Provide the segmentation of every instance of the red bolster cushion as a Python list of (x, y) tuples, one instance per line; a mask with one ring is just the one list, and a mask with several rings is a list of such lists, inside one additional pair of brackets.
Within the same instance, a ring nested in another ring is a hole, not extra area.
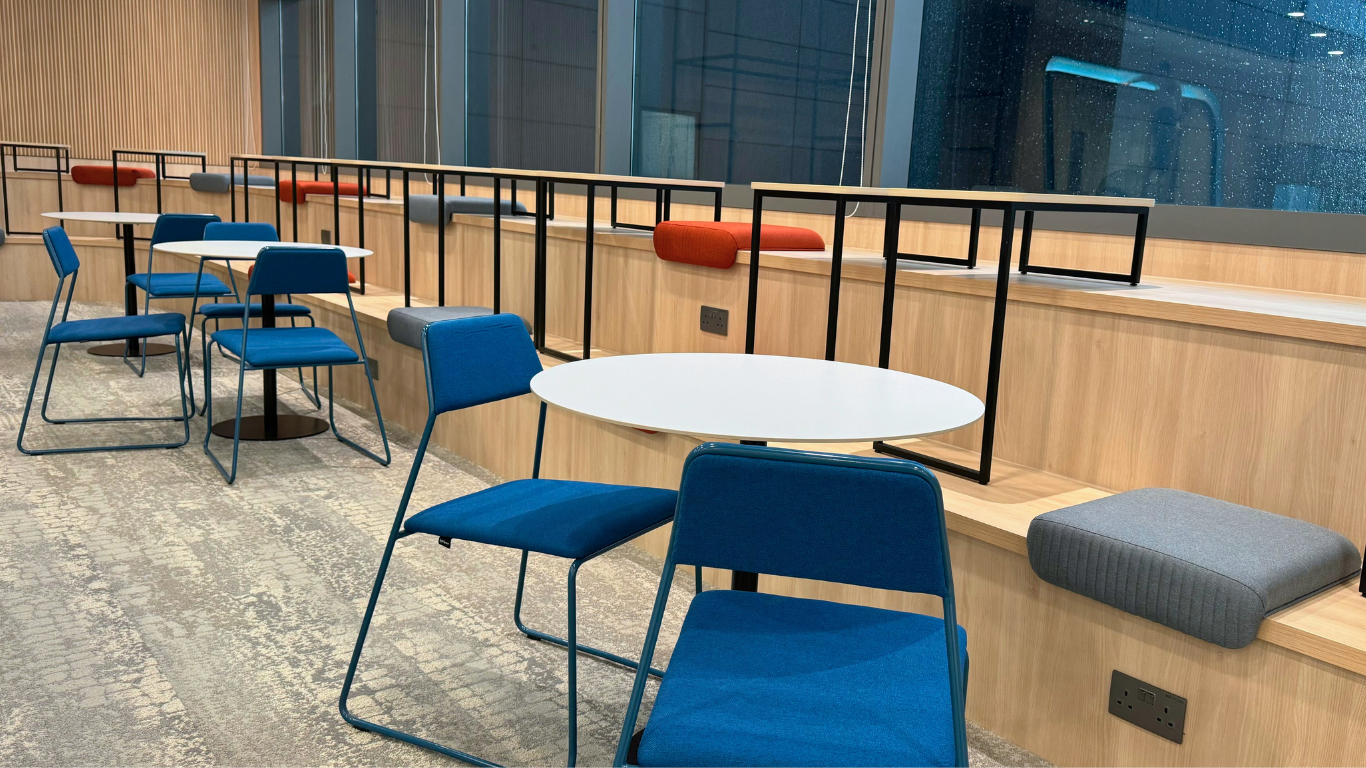
[[(329, 181), (312, 181), (300, 180), (297, 184), (297, 202), (303, 203), (308, 195), (326, 195), (331, 196), (333, 192), (333, 183)], [(292, 194), (296, 193), (294, 181), (282, 180), (279, 184), (278, 193), (279, 199), (283, 202), (290, 202)], [(359, 184), (343, 182), (338, 185), (337, 193), (341, 196), (359, 196), (360, 192)]]
[[(348, 282), (352, 284), (358, 283), (358, 280), (354, 273), (348, 271)], [(249, 265), (247, 275), (249, 280), (254, 272), (254, 265)]]
[[(78, 165), (71, 167), (71, 175), (72, 181), (79, 184), (113, 186), (115, 182), (113, 166), (91, 165)], [(155, 172), (150, 169), (138, 167), (125, 166), (118, 169), (118, 186), (133, 186), (139, 178), (155, 178)]]
[[(727, 269), (734, 265), (739, 250), (751, 248), (752, 224), (740, 222), (688, 221), (667, 221), (657, 225), (654, 231), (653, 240), (657, 255), (660, 259), (721, 269)], [(760, 248), (774, 250), (825, 250), (824, 241), (818, 233), (807, 228), (770, 225), (762, 225), (760, 235)]]

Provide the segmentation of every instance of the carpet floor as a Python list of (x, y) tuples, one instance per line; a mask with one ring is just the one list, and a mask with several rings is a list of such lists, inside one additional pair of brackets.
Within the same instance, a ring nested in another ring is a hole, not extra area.
[[(338, 694), (379, 559), (413, 458), (414, 436), (392, 428), (393, 466), (383, 468), (325, 434), (303, 440), (243, 444), (237, 483), (227, 486), (200, 450), (205, 420), (193, 420), (190, 444), (179, 449), (29, 457), (13, 448), (47, 310), (47, 303), (0, 302), (0, 437), (10, 446), (0, 451), (0, 765), (458, 765), (437, 754), (347, 726), (336, 711)], [(354, 713), (508, 765), (563, 765), (566, 758), (566, 663), (563, 649), (525, 638), (511, 622), (519, 553), (456, 541), (448, 551), (426, 536), (399, 542), (350, 703)], [(138, 379), (116, 358), (93, 357), (75, 344), (63, 349), (49, 415), (64, 417), (178, 413), (175, 363), (171, 356), (150, 358), (148, 376)], [(630, 657), (639, 654), (661, 563), (629, 545), (584, 566), (579, 577), (579, 632), (583, 641)], [(610, 765), (632, 679), (629, 671), (585, 657), (579, 665), (580, 764)], [(26, 447), (54, 447), (126, 440), (164, 441), (179, 437), (176, 424), (52, 425), (30, 417)], [(456, 456), (439, 450), (428, 457), (413, 496), (412, 511), (486, 487), (500, 479)], [(524, 617), (532, 627), (563, 634), (566, 561), (532, 555)], [(1036, 757), (971, 725), (972, 765), (1047, 765)], [(676, 577), (656, 661), (665, 666), (691, 597), (690, 572)], [(338, 427), (364, 446), (379, 447), (374, 421), (339, 406)], [(294, 378), (281, 375), (283, 410), (312, 413)], [(215, 415), (231, 413), (236, 370), (215, 382)], [(116, 307), (76, 304), (70, 319), (114, 315)], [(260, 376), (247, 376), (247, 412), (260, 411)], [(230, 453), (231, 442), (215, 438), (215, 448)]]

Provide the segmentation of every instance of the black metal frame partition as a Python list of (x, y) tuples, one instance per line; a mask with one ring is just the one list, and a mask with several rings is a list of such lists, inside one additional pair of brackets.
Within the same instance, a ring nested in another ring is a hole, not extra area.
[[(1020, 252), (1020, 272), (1121, 282), (1137, 285), (1140, 281), (1148, 220), (1154, 201), (1145, 199), (1078, 197), (1068, 201), (1068, 195), (883, 189), (754, 183), (745, 353), (754, 354), (760, 262), (760, 232), (765, 197), (829, 201), (835, 203), (825, 359), (835, 359), (846, 210), (849, 203), (885, 204), (883, 253), (885, 271), (878, 366), (889, 368), (897, 267), (901, 259), (976, 268), (982, 210), (1002, 211), (1002, 227), (989, 353), (981, 454), (978, 467), (973, 468), (881, 442), (873, 443), (877, 452), (911, 460), (985, 484), (990, 483), (1007, 304), (1017, 213), (1024, 213)], [(1117, 273), (1043, 266), (1028, 262), (1036, 212), (1111, 213), (1128, 214), (1137, 216), (1130, 272)], [(963, 259), (899, 251), (900, 221), (902, 206), (971, 209), (968, 253)]]
[(162, 150), (144, 150), (114, 149), (111, 155), (113, 179), (114, 212), (120, 212), (120, 197), (117, 171), (120, 157), (149, 157), (153, 159), (156, 189), (157, 214), (163, 213), (162, 190), (162, 179), (188, 180), (189, 176), (172, 176), (167, 171), (167, 158), (176, 158), (198, 160), (201, 172), (207, 172), (207, 159), (205, 153)]
[[(231, 220), (237, 221), (236, 170), (238, 162), (242, 165), (244, 221), (250, 221), (248, 173), (250, 163), (273, 165), (275, 179), (274, 198), (277, 231), (281, 229), (283, 221), (279, 197), (280, 165), (289, 165), (291, 179), (297, 177), (298, 166), (312, 167), (314, 180), (319, 178), (318, 167), (330, 167), (333, 180), (340, 181), (338, 168), (356, 169), (358, 182), (365, 180), (358, 199), (358, 247), (365, 247), (364, 198), (391, 199), (392, 173), (399, 173), (402, 177), (404, 233), (404, 307), (411, 307), (411, 219), (410, 182), (413, 174), (430, 175), (439, 212), (444, 212), (447, 178), (458, 176), (461, 195), (465, 194), (468, 177), (492, 179), (496, 198), (501, 198), (502, 180), (509, 179), (512, 204), (515, 210), (517, 181), (536, 181), (536, 176), (524, 172), (452, 166), (261, 155), (235, 155), (229, 158), (229, 191), (231, 198)], [(501, 313), (501, 206), (494, 205), (493, 308), (495, 313)], [(446, 306), (445, 247), (446, 227), (437, 225), (438, 306)], [(334, 241), (340, 242), (339, 184), (333, 184), (334, 220)], [(384, 171), (386, 183), (383, 194), (374, 194), (372, 181), (375, 171)], [(292, 234), (298, 231), (298, 194), (291, 194)], [(360, 266), (360, 293), (364, 295), (366, 283), (365, 263), (362, 259)]]
[[(16, 142), (0, 142), (0, 198), (3, 202), (4, 229), (7, 233), (19, 235), (37, 235), (41, 232), (20, 231), (11, 229), (8, 199), (8, 173), (5, 163), (6, 152), (13, 159), (13, 171), (18, 172), (31, 172), (54, 173), (57, 184), (58, 211), (64, 211), (64, 201), (62, 179), (62, 173), (69, 173), (71, 165), (70, 149), (68, 145)], [(19, 149), (51, 151), (55, 163), (54, 168), (35, 167), (29, 168), (19, 166), (20, 156), (39, 157), (44, 155), (28, 154), (20, 155)]]
[[(610, 228), (625, 228), (652, 232), (658, 224), (671, 218), (672, 195), (673, 191), (712, 192), (714, 221), (721, 221), (723, 183), (649, 178), (636, 178), (585, 173), (556, 172), (538, 176), (538, 185), (544, 185), (544, 191), (538, 191), (537, 211), (546, 210), (545, 222), (554, 218), (554, 192), (556, 182), (586, 186), (583, 351), (581, 357), (546, 346), (545, 312), (547, 271), (545, 262), (548, 225), (541, 223), (537, 230), (537, 279), (534, 334), (538, 351), (569, 362), (591, 358), (595, 220), (597, 191), (599, 187), (610, 187)], [(618, 218), (618, 190), (622, 188), (647, 189), (655, 191), (655, 226), (620, 222)], [(543, 206), (541, 199), (542, 193), (549, 198)]]

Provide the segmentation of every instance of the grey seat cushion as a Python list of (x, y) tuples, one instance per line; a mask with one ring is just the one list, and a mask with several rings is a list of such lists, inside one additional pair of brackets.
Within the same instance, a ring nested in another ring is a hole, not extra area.
[[(446, 213), (445, 220), (449, 221), (452, 215), (457, 213), (493, 215), (493, 198), (466, 196), (447, 196), (445, 200)], [(437, 195), (411, 195), (409, 201), (409, 219), (417, 223), (434, 225), (438, 223)], [(514, 211), (520, 214), (528, 213), (526, 206), (519, 201), (514, 208), (508, 198), (501, 201), (501, 215), (512, 215)]]
[[(399, 343), (422, 350), (422, 331), (428, 324), (439, 321), (492, 315), (493, 311), (487, 307), (466, 306), (446, 307), (413, 307), (397, 308), (390, 311), (386, 320), (390, 338)], [(523, 320), (530, 333), (530, 324)]]
[(0, 228), (0, 245), (3, 245), (5, 241), (7, 236), (5, 230), (2, 228)]
[[(226, 193), (230, 190), (229, 177), (227, 173), (215, 173), (197, 172), (191, 174), (189, 178), (190, 187), (197, 191), (215, 193)], [(247, 175), (245, 184), (249, 186), (274, 187), (274, 181), (273, 177), (258, 175)], [(242, 173), (235, 173), (235, 180), (237, 185), (244, 185)]]
[(1181, 491), (1149, 487), (1042, 514), (1031, 522), (1027, 538), (1030, 564), (1040, 579), (1221, 646), (1240, 649), (1254, 641), (1261, 621), (1270, 613), (1358, 573), (1362, 556), (1352, 542), (1334, 531), (1300, 520)]

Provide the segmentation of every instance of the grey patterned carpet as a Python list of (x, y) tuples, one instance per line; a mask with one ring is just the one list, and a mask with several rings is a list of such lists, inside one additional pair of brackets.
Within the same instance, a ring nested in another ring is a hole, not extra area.
[[(0, 302), (0, 543), (0, 765), (419, 765), (455, 763), (444, 757), (347, 726), (337, 713), (337, 698), (364, 605), (413, 454), (413, 436), (392, 433), (394, 465), (381, 468), (325, 434), (304, 440), (244, 444), (238, 482), (227, 487), (199, 449), (204, 420), (193, 423), (190, 444), (178, 450), (23, 457), (13, 447), (47, 304)], [(459, 542), (448, 551), (426, 536), (400, 541), (351, 701), (355, 713), (509, 765), (556, 765), (566, 761), (565, 652), (524, 638), (511, 623), (518, 554)], [(639, 653), (660, 567), (656, 559), (627, 546), (584, 567), (580, 575), (580, 637), (629, 657)], [(178, 409), (173, 359), (153, 357), (147, 378), (135, 378), (118, 359), (92, 357), (79, 345), (63, 351), (51, 407), (54, 415), (113, 415), (129, 411), (170, 413)], [(585, 658), (580, 665), (580, 764), (610, 764), (632, 678), (624, 669)], [(449, 453), (428, 456), (413, 499), (413, 511), (499, 480)], [(563, 633), (565, 561), (532, 556), (525, 617), (533, 627)], [(174, 426), (53, 426), (31, 419), (28, 445), (49, 447), (144, 436), (174, 438)], [(973, 765), (1041, 764), (1038, 759), (974, 726), (971, 734)], [(688, 573), (678, 575), (658, 656), (664, 665), (691, 596)], [(373, 421), (339, 407), (340, 429), (366, 446), (379, 443)], [(282, 404), (300, 414), (312, 410), (294, 382), (283, 377)], [(115, 314), (115, 306), (76, 305), (71, 319)], [(227, 414), (234, 391), (219, 384), (217, 407)], [(248, 377), (249, 403), (259, 411), (259, 384)]]

